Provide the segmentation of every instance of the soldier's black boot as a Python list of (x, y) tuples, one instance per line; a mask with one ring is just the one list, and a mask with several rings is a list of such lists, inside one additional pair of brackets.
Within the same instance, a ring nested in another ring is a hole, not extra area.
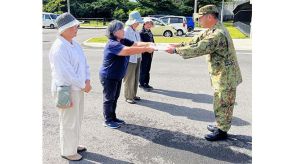
[(218, 129), (217, 128), (215, 125), (208, 125), (207, 128), (210, 132), (213, 132)]
[(225, 132), (219, 129), (216, 129), (213, 133), (205, 135), (205, 139), (209, 141), (213, 141), (224, 140), (227, 138), (227, 132)]

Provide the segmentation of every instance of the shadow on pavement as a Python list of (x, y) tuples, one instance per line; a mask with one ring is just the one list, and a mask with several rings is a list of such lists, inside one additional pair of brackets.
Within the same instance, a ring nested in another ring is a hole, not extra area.
[(121, 160), (114, 159), (109, 157), (91, 152), (90, 152), (87, 151), (82, 153), (83, 159), (80, 161), (70, 161), (69, 164), (96, 164), (98, 161), (98, 163), (107, 164), (105, 163), (110, 164), (131, 164), (130, 162), (126, 162)]
[[(245, 148), (251, 150), (252, 147), (249, 141), (251, 142), (251, 136), (244, 136), (240, 135), (234, 136), (235, 140), (229, 139), (227, 141), (213, 142), (209, 142), (204, 139), (189, 135), (179, 132), (171, 131), (163, 129), (159, 129), (137, 125), (132, 124), (128, 124), (118, 129), (123, 132), (136, 136), (138, 136), (148, 140), (154, 143), (164, 146), (181, 150), (187, 151), (218, 160), (234, 163), (251, 163), (252, 157), (246, 154), (240, 152), (234, 151), (229, 146), (235, 146)], [(246, 141), (244, 143), (244, 137)]]
[[(137, 103), (137, 104), (161, 111), (166, 112), (174, 116), (180, 116), (187, 117), (188, 119), (200, 121), (209, 122), (214, 122), (215, 120), (214, 113), (210, 111), (204, 109), (198, 108), (192, 108), (184, 106), (179, 106), (177, 105), (160, 102), (142, 99), (141, 101)], [(232, 124), (232, 125), (237, 126), (243, 126), (250, 125), (250, 123), (237, 117), (233, 117)]]
[(252, 50), (236, 50), (236, 53), (239, 54), (252, 54)]
[(252, 137), (250, 136), (241, 135), (237, 135), (229, 134), (228, 142), (231, 142), (235, 144), (235, 146), (237, 146), (241, 148), (243, 148), (241, 147), (245, 148), (249, 150), (252, 150)]
[(196, 94), (184, 92), (177, 91), (173, 91), (160, 89), (155, 89), (151, 91), (151, 92), (164, 95), (166, 96), (178, 98), (185, 99), (190, 99), (194, 102), (203, 103), (212, 104), (213, 102), (213, 96), (206, 94)]

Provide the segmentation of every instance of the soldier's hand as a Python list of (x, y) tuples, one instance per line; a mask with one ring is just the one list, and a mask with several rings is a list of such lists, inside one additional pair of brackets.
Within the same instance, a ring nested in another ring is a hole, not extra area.
[(182, 44), (169, 44), (170, 47), (174, 47), (175, 48), (180, 46)]
[(169, 46), (168, 48), (167, 46), (166, 52), (171, 53), (169, 54), (173, 54), (175, 49), (175, 47), (173, 47)]

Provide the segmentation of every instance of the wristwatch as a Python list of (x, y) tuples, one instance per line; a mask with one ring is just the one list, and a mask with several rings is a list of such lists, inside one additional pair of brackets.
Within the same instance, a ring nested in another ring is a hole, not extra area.
[(173, 53), (177, 53), (176, 48), (174, 48)]

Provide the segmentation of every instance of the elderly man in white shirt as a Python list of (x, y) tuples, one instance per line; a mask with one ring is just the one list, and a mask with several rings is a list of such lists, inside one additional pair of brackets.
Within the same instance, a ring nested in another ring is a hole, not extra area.
[[(138, 55), (134, 55), (130, 56), (127, 71), (123, 81), (124, 81), (124, 94), (126, 101), (127, 102), (131, 104), (136, 104), (135, 100), (139, 101), (140, 99), (141, 98), (137, 96), (137, 90), (138, 86), (140, 69), (141, 59), (141, 54), (136, 54)], [(125, 33), (125, 38), (135, 42), (140, 42), (141, 40), (139, 32), (135, 29), (139, 26), (140, 23), (144, 23), (143, 19), (142, 19), (140, 14), (138, 11), (134, 11), (129, 14), (129, 18), (127, 22), (124, 24), (126, 24)]]
[(56, 96), (57, 87), (66, 86), (70, 86), (71, 102), (72, 104), (70, 108), (62, 109), (58, 107), (59, 116), (60, 130), (60, 134), (61, 156), (66, 159), (73, 161), (81, 160), (82, 156), (78, 152), (84, 151), (87, 149), (83, 146), (79, 145), (80, 132), (84, 109), (84, 92), (88, 93), (91, 89), (90, 80), (90, 72), (88, 64), (85, 56), (81, 47), (73, 38), (76, 36), (80, 22), (75, 19), (72, 15), (68, 13), (64, 13), (56, 19), (59, 34), (58, 34), (57, 38), (53, 44), (49, 53), (49, 57), (52, 73), (52, 93)]

